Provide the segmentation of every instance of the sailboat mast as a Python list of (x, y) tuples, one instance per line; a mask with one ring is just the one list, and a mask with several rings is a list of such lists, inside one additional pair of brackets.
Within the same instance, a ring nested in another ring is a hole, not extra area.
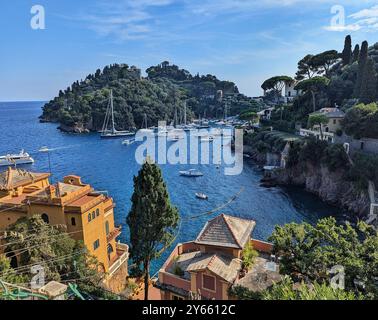
[(174, 123), (175, 128), (176, 127), (178, 123), (177, 114), (177, 107), (175, 108)]
[(186, 127), (187, 123), (187, 111), (186, 110), (187, 104), (185, 100), (184, 107), (184, 124)]
[(110, 93), (110, 97), (111, 101), (110, 100), (111, 107), (111, 111), (112, 127), (112, 133), (115, 133), (114, 115), (114, 111), (113, 98), (113, 92), (111, 89)]

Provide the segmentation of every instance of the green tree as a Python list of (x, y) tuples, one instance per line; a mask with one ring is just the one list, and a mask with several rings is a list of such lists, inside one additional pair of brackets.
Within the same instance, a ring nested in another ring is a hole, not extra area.
[(355, 85), (354, 92), (354, 96), (355, 98), (359, 98), (360, 96), (362, 81), (364, 75), (365, 67), (368, 57), (368, 42), (364, 41), (362, 44), (358, 60), (358, 66), (357, 79)]
[(353, 52), (353, 62), (357, 62), (359, 58), (360, 52), (360, 48), (359, 44), (356, 44)]
[(264, 82), (261, 86), (265, 93), (267, 90), (272, 92), (275, 98), (277, 103), (278, 103), (279, 99), (282, 95), (282, 91), (284, 87), (287, 82), (291, 83), (294, 81), (291, 77), (287, 76), (274, 76), (264, 81)]
[(5, 252), (8, 256), (17, 258), (18, 268), (22, 268), (19, 274), (15, 268), (14, 274), (10, 273), (10, 282), (19, 284), (22, 279), (23, 283), (29, 282), (34, 275), (30, 273), (30, 268), (23, 267), (36, 264), (41, 265), (44, 269), (46, 280), (67, 281), (71, 279), (87, 292), (99, 291), (97, 296), (100, 296), (101, 291), (102, 281), (105, 275), (97, 271), (100, 267), (96, 258), (91, 256), (81, 241), (77, 242), (66, 233), (64, 226), (51, 226), (45, 223), (38, 214), (30, 218), (22, 218), (8, 228), (7, 232), (9, 235), (6, 240), (8, 244), (5, 248)]
[(342, 54), (342, 58), (343, 64), (344, 66), (350, 64), (352, 57), (352, 40), (350, 35), (347, 35), (345, 39), (344, 48)]
[(377, 103), (371, 103), (366, 105), (364, 104), (359, 104), (349, 109), (346, 114), (342, 122), (342, 126), (346, 134), (350, 135), (356, 138), (356, 139), (360, 139), (364, 137), (369, 138), (378, 138), (378, 107)]
[(290, 277), (286, 276), (280, 283), (275, 284), (270, 288), (262, 293), (262, 300), (355, 300), (364, 298), (360, 295), (356, 295), (352, 292), (339, 289), (334, 289), (329, 285), (325, 283), (320, 284), (316, 282), (312, 284), (306, 284), (303, 282), (296, 286), (295, 286), (293, 281)]
[(250, 112), (242, 113), (239, 117), (239, 119), (251, 122), (254, 122), (257, 118), (258, 117), (256, 112), (252, 111), (248, 111)]
[(242, 259), (243, 267), (248, 270), (252, 267), (255, 262), (255, 261), (259, 254), (258, 253), (253, 247), (251, 243), (252, 242), (248, 242), (242, 252)]
[(130, 229), (131, 255), (133, 262), (137, 265), (139, 270), (142, 263), (143, 269), (145, 288), (145, 300), (148, 300), (149, 274), (151, 261), (161, 255), (163, 249), (170, 245), (174, 237), (174, 232), (179, 220), (179, 216), (177, 208), (172, 206), (169, 197), (167, 189), (162, 177), (161, 171), (157, 165), (152, 163), (147, 159), (139, 172), (138, 176), (134, 177), (134, 192), (132, 198), (132, 207), (127, 218), (127, 223)]
[(335, 50), (329, 50), (316, 55), (312, 58), (312, 65), (314, 65), (318, 70), (318, 74), (324, 73), (324, 75), (328, 78), (331, 67), (338, 61), (339, 57), (339, 53)]
[(306, 79), (310, 79), (315, 76), (318, 71), (319, 68), (313, 62), (313, 55), (306, 55), (305, 57), (298, 62), (298, 70), (296, 74), (296, 80), (300, 81)]
[(316, 93), (322, 90), (327, 87), (330, 81), (330, 80), (325, 77), (313, 77), (313, 78), (301, 81), (296, 85), (295, 90), (301, 90), (306, 92), (310, 92), (312, 97), (313, 111), (314, 113), (316, 110)]
[(375, 70), (375, 64), (373, 59), (372, 58), (368, 58), (365, 64), (363, 75), (361, 80), (360, 97), (360, 101), (363, 103), (368, 104), (376, 100), (377, 94), (377, 74)]
[(322, 141), (323, 139), (323, 125), (329, 124), (328, 123), (329, 121), (326, 115), (318, 113), (317, 114), (313, 114), (309, 115), (308, 124), (310, 128), (312, 128), (316, 126), (320, 126), (319, 127), (321, 138)]
[(292, 223), (282, 226), (277, 226), (269, 239), (274, 244), (274, 252), (281, 258), (280, 267), (281, 272), (289, 275), (296, 281), (307, 281), (323, 283), (329, 281), (329, 270), (336, 265), (340, 265), (344, 267), (345, 271), (345, 290), (356, 290), (354, 281), (359, 280), (364, 282), (366, 287), (365, 290), (370, 297), (377, 297), (377, 289), (375, 285), (375, 278), (378, 274), (378, 239), (377, 232), (371, 227), (362, 222), (358, 223), (357, 228), (352, 227), (349, 223), (339, 226), (334, 218), (326, 218), (318, 221), (315, 226), (305, 223), (298, 224)]

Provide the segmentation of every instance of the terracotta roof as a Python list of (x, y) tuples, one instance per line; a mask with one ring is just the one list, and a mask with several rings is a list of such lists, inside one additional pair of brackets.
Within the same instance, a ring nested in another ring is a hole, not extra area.
[(199, 244), (219, 246), (242, 249), (250, 238), (253, 229), (255, 225), (255, 221), (238, 218), (223, 214), (207, 222), (206, 224), (196, 239), (195, 243)]
[(177, 264), (184, 273), (183, 278), (190, 280), (190, 272), (194, 272), (198, 271), (207, 270), (220, 277), (229, 283), (233, 283), (237, 277), (239, 272), (241, 268), (242, 263), (240, 259), (234, 258), (231, 256), (227, 256), (218, 254), (208, 253), (203, 253), (200, 251), (194, 251), (196, 252), (185, 253), (180, 255), (177, 259), (172, 265), (169, 272), (173, 273), (174, 268)]
[(323, 114), (329, 118), (343, 118), (345, 117), (345, 113), (338, 108), (323, 108), (311, 114)]
[(14, 169), (9, 167), (6, 171), (0, 173), (0, 190), (11, 190), (16, 187), (28, 184), (33, 183), (42, 179), (48, 178), (51, 175), (48, 173), (34, 173), (19, 169)]

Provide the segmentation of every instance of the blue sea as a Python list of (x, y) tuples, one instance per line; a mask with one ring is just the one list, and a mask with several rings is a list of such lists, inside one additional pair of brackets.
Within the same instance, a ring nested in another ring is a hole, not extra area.
[[(170, 194), (172, 203), (178, 207), (183, 223), (175, 243), (158, 259), (152, 264), (152, 273), (157, 272), (176, 243), (194, 240), (206, 221), (220, 213), (225, 213), (255, 220), (257, 224), (252, 237), (264, 240), (268, 238), (275, 226), (291, 222), (315, 222), (320, 218), (332, 215), (342, 217), (344, 212), (320, 201), (317, 197), (298, 188), (273, 188), (267, 189), (260, 186), (261, 170), (251, 161), (245, 160), (243, 173), (236, 176), (225, 176), (223, 170), (213, 165), (166, 165), (160, 166)], [(50, 152), (53, 181), (57, 181), (66, 175), (73, 174), (81, 176), (83, 181), (92, 185), (96, 190), (108, 192), (116, 202), (115, 219), (117, 225), (122, 225), (123, 231), (120, 241), (128, 243), (129, 233), (125, 220), (131, 206), (130, 200), (133, 190), (133, 176), (137, 174), (140, 167), (135, 161), (135, 153), (138, 143), (128, 146), (121, 145), (122, 139), (100, 139), (98, 134), (75, 135), (60, 132), (55, 124), (38, 122), (44, 102), (0, 102), (0, 154), (17, 153), (23, 148), (35, 158), (35, 164), (25, 166), (25, 169), (33, 171), (49, 171), (47, 154), (37, 152), (44, 145), (53, 150)], [(225, 203), (242, 189), (244, 190), (236, 200), (219, 212), (194, 219), (187, 219), (188, 217), (200, 215)], [(204, 173), (203, 177), (192, 179), (179, 176), (179, 171), (196, 167)], [(209, 196), (208, 202), (195, 198), (195, 192), (203, 192)]]

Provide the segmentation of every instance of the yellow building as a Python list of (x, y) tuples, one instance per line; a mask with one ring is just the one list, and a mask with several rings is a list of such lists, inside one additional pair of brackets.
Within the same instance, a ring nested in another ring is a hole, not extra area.
[[(127, 272), (128, 248), (127, 244), (117, 243), (116, 239), (121, 233), (121, 228), (115, 226), (113, 210), (115, 206), (113, 199), (95, 191), (90, 185), (82, 183), (81, 178), (73, 175), (66, 176), (63, 181), (53, 185), (49, 183), (49, 173), (33, 173), (22, 170), (9, 168), (4, 172), (0, 173), (0, 229), (3, 230), (21, 218), (36, 215), (40, 215), (45, 222), (54, 225), (65, 225), (69, 234), (76, 240), (82, 240), (89, 252), (97, 258), (107, 276), (107, 282), (110, 283), (112, 277), (119, 278), (126, 278)], [(113, 291), (121, 291), (120, 286)]]

